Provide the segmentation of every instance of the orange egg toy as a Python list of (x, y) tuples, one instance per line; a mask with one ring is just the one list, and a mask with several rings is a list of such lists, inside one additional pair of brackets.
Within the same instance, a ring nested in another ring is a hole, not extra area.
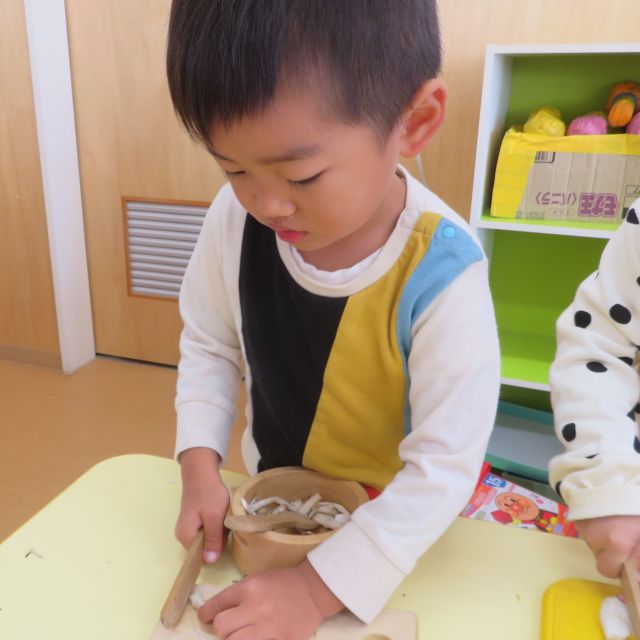
[(631, 81), (617, 83), (613, 86), (607, 99), (606, 106), (607, 116), (608, 122), (611, 127), (626, 127), (633, 117), (640, 109), (640, 85)]

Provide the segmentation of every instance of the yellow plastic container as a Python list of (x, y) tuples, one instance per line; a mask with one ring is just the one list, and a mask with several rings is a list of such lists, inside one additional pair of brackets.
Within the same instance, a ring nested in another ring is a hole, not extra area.
[(566, 579), (553, 583), (544, 593), (541, 623), (541, 640), (605, 640), (599, 621), (599, 612), (601, 604), (604, 598), (620, 593), (620, 586), (586, 580), (574, 579)]

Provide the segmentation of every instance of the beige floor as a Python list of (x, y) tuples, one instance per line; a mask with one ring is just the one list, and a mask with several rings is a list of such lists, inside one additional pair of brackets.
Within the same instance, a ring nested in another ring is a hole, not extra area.
[[(90, 467), (106, 458), (127, 453), (143, 453), (171, 457), (173, 452), (175, 417), (173, 406), (176, 377), (176, 369), (109, 358), (99, 358), (71, 375), (33, 366), (0, 360), (0, 541), (5, 538)], [(240, 428), (236, 426), (226, 468), (238, 471), (245, 471), (239, 456), (238, 443)]]

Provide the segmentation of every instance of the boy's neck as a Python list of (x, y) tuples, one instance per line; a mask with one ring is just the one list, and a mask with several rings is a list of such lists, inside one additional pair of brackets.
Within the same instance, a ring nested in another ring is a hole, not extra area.
[(403, 175), (396, 173), (386, 196), (381, 205), (377, 214), (372, 217), (366, 225), (350, 235), (326, 247), (313, 251), (299, 251), (305, 262), (323, 271), (335, 271), (351, 267), (368, 257), (385, 244), (393, 231), (400, 215), (405, 207), (407, 190), (406, 182)]

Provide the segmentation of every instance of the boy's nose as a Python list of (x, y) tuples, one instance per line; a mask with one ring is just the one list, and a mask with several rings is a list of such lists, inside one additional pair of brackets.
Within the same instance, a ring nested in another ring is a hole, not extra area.
[(254, 201), (254, 210), (256, 215), (266, 219), (290, 217), (295, 211), (295, 204), (285, 198), (280, 197), (274, 194), (261, 192), (263, 193), (256, 194)]

